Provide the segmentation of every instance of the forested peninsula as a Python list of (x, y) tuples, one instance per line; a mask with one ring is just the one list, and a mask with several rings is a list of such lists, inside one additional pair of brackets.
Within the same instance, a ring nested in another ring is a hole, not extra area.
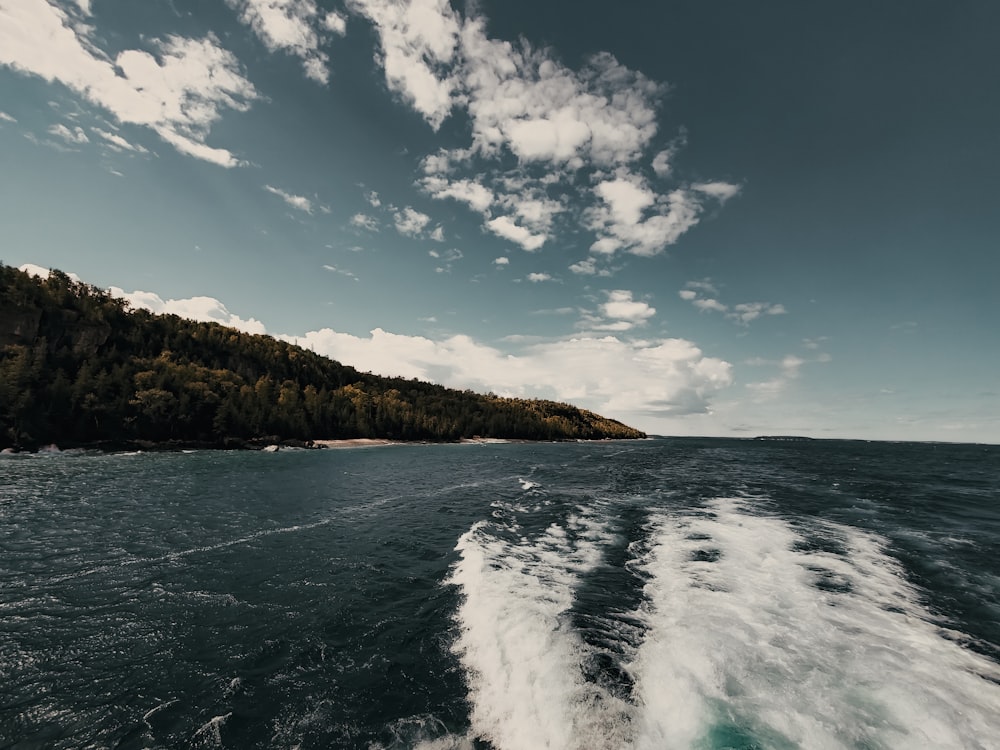
[(305, 444), (321, 439), (379, 438), (404, 441), (454, 441), (466, 438), (552, 440), (645, 438), (644, 434), (619, 422), (563, 403), (483, 395), (413, 380), (374, 376), (270, 336), (249, 334), (214, 323), (206, 323), (130, 308), (127, 302), (54, 269), (45, 280), (0, 263), (0, 449), (31, 450), (54, 442), (62, 447), (255, 447), (274, 443)]

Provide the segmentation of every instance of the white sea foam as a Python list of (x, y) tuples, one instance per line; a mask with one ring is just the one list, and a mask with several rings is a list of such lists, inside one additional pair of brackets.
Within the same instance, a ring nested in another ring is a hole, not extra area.
[(653, 530), (655, 545), (641, 565), (650, 578), (646, 587), (648, 632), (632, 666), (643, 721), (637, 748), (712, 746), (712, 733), (734, 731), (767, 747), (804, 747), (818, 750), (865, 747), (890, 748), (988, 748), (1000, 740), (1000, 688), (980, 675), (998, 676), (995, 664), (943, 637), (880, 538), (846, 527), (830, 525), (822, 530), (844, 554), (816, 550), (785, 520), (750, 513), (745, 500), (720, 499), (710, 504), (710, 513), (693, 517), (660, 517)]
[[(621, 713), (629, 708), (584, 679), (580, 664), (589, 649), (571, 625), (568, 614), (579, 578), (600, 563), (603, 525), (585, 515), (571, 516), (564, 525), (552, 524), (535, 538), (513, 537), (482, 521), (461, 537), (457, 546), (462, 558), (454, 568), (450, 583), (460, 586), (464, 598), (457, 614), (460, 630), (454, 647), (466, 669), (472, 707), (473, 735), (488, 739), (496, 748), (597, 748), (616, 734), (621, 741), (628, 725)], [(607, 706), (618, 703), (618, 711)]]
[(1000, 671), (992, 661), (958, 645), (960, 638), (937, 625), (880, 537), (834, 523), (804, 529), (783, 518), (758, 514), (748, 499), (719, 499), (698, 510), (654, 515), (630, 565), (643, 579), (644, 604), (631, 615), (645, 626), (638, 646), (630, 633), (616, 650), (633, 682), (631, 697), (619, 697), (585, 678), (583, 665), (597, 650), (574, 627), (570, 613), (580, 584), (600, 565), (611, 536), (603, 511), (585, 510), (530, 537), (516, 527), (480, 522), (459, 539), (460, 557), (450, 580), (462, 590), (455, 647), (468, 677), (472, 727), (467, 738), (446, 738), (449, 743), (481, 737), (500, 750), (564, 749), (575, 750), (756, 747), (821, 750), (945, 748), (983, 749), (1000, 746)]

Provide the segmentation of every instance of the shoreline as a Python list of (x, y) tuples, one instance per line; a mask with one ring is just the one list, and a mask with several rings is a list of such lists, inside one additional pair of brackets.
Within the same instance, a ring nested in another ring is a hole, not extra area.
[(264, 452), (275, 452), (289, 450), (334, 450), (411, 445), (477, 445), (481, 446), (511, 444), (552, 443), (591, 443), (639, 440), (643, 438), (620, 438), (537, 440), (518, 438), (488, 438), (474, 437), (448, 441), (418, 440), (399, 440), (384, 438), (358, 438), (299, 440), (262, 439), (215, 442), (185, 441), (105, 441), (87, 444), (66, 444), (62, 446), (56, 443), (45, 444), (33, 449), (6, 447), (0, 450), (0, 456), (73, 453), (96, 451), (102, 453), (143, 452), (181, 452), (199, 450), (244, 450)]

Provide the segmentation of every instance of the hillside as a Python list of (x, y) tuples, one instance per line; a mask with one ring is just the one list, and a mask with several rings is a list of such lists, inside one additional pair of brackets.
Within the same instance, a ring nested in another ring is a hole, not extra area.
[(537, 440), (641, 438), (644, 434), (620, 423), (566, 404), (540, 400), (513, 399), (456, 390), (420, 381), (374, 376), (268, 336), (247, 334), (225, 326), (129, 309), (126, 302), (55, 270), (44, 280), (0, 264), (0, 447), (31, 448), (54, 442), (61, 446), (136, 443), (236, 447), (252, 443), (347, 438), (448, 441), (474, 437)]

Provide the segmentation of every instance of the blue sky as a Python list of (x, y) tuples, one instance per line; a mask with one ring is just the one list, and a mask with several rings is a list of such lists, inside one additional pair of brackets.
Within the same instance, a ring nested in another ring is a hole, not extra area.
[(502, 394), (554, 398), (597, 410), (658, 434), (747, 435), (789, 433), (828, 437), (1000, 442), (1000, 253), (1000, 91), (994, 33), (1000, 26), (1000, 5), (990, 2), (686, 2), (487, 1), (458, 5), (439, 0), (75, 0), (0, 0), (0, 217), (4, 264), (60, 268), (147, 307), (283, 336), (365, 370)]

